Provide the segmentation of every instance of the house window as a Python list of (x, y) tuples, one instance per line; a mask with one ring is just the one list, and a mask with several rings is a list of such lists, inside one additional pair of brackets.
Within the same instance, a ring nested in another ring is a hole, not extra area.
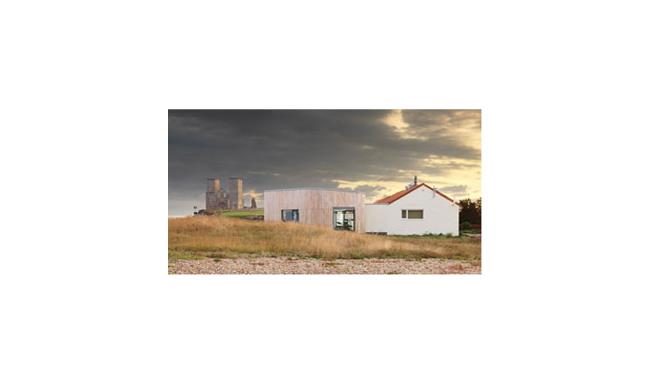
[(297, 209), (283, 209), (281, 212), (282, 221), (297, 222), (299, 221), (299, 210)]
[(408, 219), (423, 219), (423, 210), (408, 210)]
[(423, 210), (419, 209), (421, 210), (401, 210), (401, 215), (403, 219), (423, 219)]
[(355, 231), (355, 209), (352, 207), (333, 207), (333, 225), (334, 229), (339, 230), (344, 230)]

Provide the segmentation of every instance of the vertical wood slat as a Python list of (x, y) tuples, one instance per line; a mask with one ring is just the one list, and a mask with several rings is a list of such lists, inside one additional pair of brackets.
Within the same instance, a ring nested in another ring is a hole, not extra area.
[(333, 207), (353, 207), (355, 210), (355, 232), (365, 232), (365, 213), (364, 211), (365, 197), (364, 193), (332, 190), (310, 189), (293, 189), (289, 190), (269, 190), (264, 192), (264, 221), (281, 221), (281, 209), (299, 209), (299, 222), (305, 224), (320, 225), (332, 227)]

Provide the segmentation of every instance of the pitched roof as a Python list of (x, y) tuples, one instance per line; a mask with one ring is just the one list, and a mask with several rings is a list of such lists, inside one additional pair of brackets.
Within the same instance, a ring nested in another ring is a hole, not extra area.
[(454, 203), (454, 202), (451, 198), (437, 190), (429, 186), (424, 183), (421, 183), (417, 185), (401, 191), (376, 201), (372, 204), (390, 204), (405, 196), (411, 192), (423, 186), (426, 187), (451, 202)]

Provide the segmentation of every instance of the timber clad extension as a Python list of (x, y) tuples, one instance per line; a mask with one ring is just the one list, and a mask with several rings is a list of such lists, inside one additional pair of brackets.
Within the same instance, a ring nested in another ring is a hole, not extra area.
[(337, 229), (348, 229), (358, 232), (365, 232), (365, 195), (359, 192), (336, 190), (303, 188), (303, 189), (269, 190), (264, 192), (264, 222), (281, 221), (289, 215), (297, 216), (297, 220), (290, 220), (297, 223), (326, 226)]

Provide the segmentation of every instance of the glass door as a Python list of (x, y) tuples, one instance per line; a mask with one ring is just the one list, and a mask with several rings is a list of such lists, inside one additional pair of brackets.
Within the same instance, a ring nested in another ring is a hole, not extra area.
[(339, 208), (333, 208), (333, 225), (334, 229), (339, 230), (345, 230), (354, 231), (356, 222), (355, 217), (355, 209), (347, 207), (343, 207)]

